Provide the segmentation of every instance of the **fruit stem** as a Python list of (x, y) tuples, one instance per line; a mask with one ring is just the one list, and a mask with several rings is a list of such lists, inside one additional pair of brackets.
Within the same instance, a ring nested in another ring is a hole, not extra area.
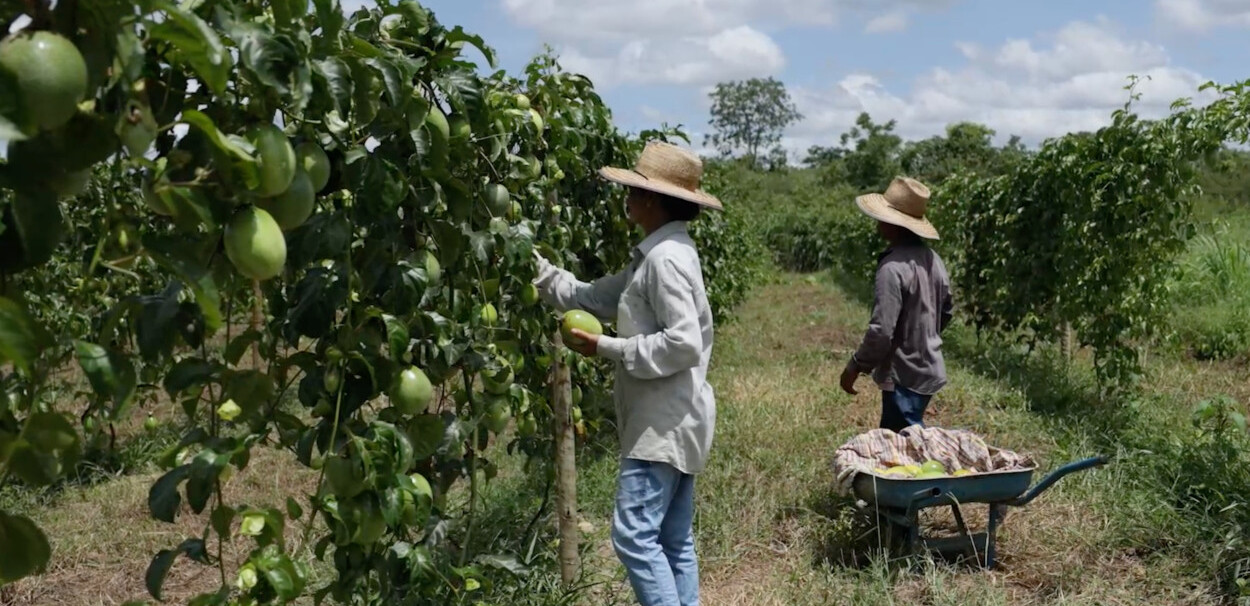
[[(252, 311), (251, 324), (250, 328), (254, 331), (259, 332), (263, 316), (263, 295), (259, 280), (252, 280), (252, 287), (254, 299)], [(260, 369), (260, 355), (259, 350), (260, 340), (258, 339), (253, 341), (252, 348), (252, 361), (253, 369)]]
[(32, 22), (26, 29), (32, 31), (46, 29), (51, 25), (51, 17), (48, 4), (41, 0), (25, 0), (27, 12), (32, 18)]
[[(468, 517), (463, 551), (461, 552), (460, 567), (465, 566), (471, 548), (470, 544), (474, 526), (477, 496), (476, 457), (476, 448), (479, 428), (475, 427), (471, 440), (468, 459), (470, 490), (470, 497)], [(468, 373), (462, 373), (465, 385), (466, 395), (466, 402), (469, 406), (470, 411), (476, 410), (473, 400), (472, 383), (472, 376)]]

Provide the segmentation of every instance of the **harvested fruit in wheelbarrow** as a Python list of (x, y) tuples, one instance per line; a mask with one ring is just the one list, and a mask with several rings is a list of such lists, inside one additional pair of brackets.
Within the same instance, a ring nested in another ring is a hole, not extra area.
[(939, 461), (930, 459), (921, 464), (920, 469), (923, 472), (935, 472), (946, 473), (946, 467)]
[(914, 476), (915, 479), (926, 479), (943, 478), (948, 476), (944, 471), (931, 470), (927, 470), (919, 473)]
[(898, 475), (908, 477), (913, 477), (921, 470), (914, 465), (903, 465), (901, 466), (894, 466), (884, 470), (885, 475)]
[(967, 469), (961, 469), (963, 468), (955, 470), (951, 475), (956, 477), (961, 476), (967, 475), (971, 475), (975, 473)]

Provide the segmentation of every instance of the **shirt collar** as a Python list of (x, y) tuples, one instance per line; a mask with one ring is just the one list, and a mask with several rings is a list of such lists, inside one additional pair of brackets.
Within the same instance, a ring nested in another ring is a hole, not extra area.
[(636, 261), (644, 257), (656, 246), (663, 241), (674, 235), (681, 233), (686, 233), (688, 228), (688, 222), (684, 221), (670, 221), (656, 230), (646, 237), (634, 247), (633, 254)]

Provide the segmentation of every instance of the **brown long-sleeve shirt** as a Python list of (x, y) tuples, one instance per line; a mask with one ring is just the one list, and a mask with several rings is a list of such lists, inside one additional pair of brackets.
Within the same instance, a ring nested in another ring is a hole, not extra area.
[(939, 255), (923, 243), (909, 243), (892, 246), (880, 256), (876, 275), (874, 304), (868, 330), (850, 363), (861, 372), (871, 372), (874, 381), (884, 390), (890, 391), (896, 383), (920, 394), (933, 395), (946, 384), (947, 379), (941, 347), (941, 335), (952, 317), (953, 309), (948, 272)]

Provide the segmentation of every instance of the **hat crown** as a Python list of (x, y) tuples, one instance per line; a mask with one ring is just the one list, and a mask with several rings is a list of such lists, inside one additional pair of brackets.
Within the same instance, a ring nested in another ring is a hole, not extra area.
[(692, 192), (698, 190), (703, 171), (702, 161), (697, 155), (678, 146), (663, 142), (654, 141), (648, 142), (635, 166), (634, 171), (649, 179), (668, 183)]
[(919, 219), (924, 217), (930, 195), (930, 189), (922, 183), (914, 179), (905, 177), (896, 177), (891, 182), (882, 196), (892, 208), (915, 218)]

